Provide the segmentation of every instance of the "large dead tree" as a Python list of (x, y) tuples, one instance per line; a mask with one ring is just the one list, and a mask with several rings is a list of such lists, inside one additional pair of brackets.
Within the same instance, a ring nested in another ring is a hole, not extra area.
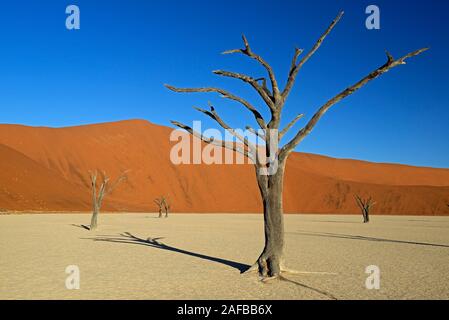
[[(387, 61), (382, 65), (355, 83), (333, 97), (320, 107), (303, 128), (298, 131), (291, 140), (281, 147), (278, 143), (303, 115), (297, 115), (285, 128), (280, 128), (281, 120), (281, 113), (299, 73), (305, 64), (320, 47), (325, 39), (341, 19), (342, 11), (319, 38), (311, 49), (300, 59), (303, 50), (296, 48), (292, 59), (285, 87), (281, 89), (271, 66), (259, 55), (254, 52), (245, 36), (243, 36), (244, 48), (226, 51), (222, 54), (241, 54), (257, 61), (266, 71), (268, 75), (268, 81), (264, 78), (255, 78), (244, 74), (221, 70), (214, 71), (216, 75), (237, 79), (249, 84), (259, 95), (268, 108), (271, 117), (268, 122), (263, 117), (260, 111), (248, 101), (232, 93), (218, 87), (180, 88), (169, 85), (164, 85), (169, 89), (175, 92), (186, 93), (211, 92), (220, 94), (224, 98), (237, 102), (251, 112), (260, 128), (256, 131), (249, 126), (246, 128), (255, 133), (265, 141), (261, 143), (253, 143), (244, 138), (234, 130), (219, 116), (214, 107), (209, 110), (197, 109), (211, 118), (240, 141), (239, 144), (216, 140), (204, 136), (190, 127), (176, 121), (171, 122), (176, 126), (186, 130), (191, 134), (207, 143), (230, 149), (243, 154), (255, 164), (257, 181), (263, 203), (265, 236), (265, 245), (256, 263), (248, 271), (258, 270), (262, 278), (276, 277), (287, 270), (283, 264), (284, 234), (283, 207), (282, 201), (285, 167), (287, 158), (295, 148), (312, 130), (321, 118), (330, 108), (343, 99), (357, 91), (365, 85), (393, 68), (405, 64), (407, 59), (418, 55), (427, 50), (427, 48), (417, 50), (397, 59), (387, 52)], [(266, 158), (270, 158), (274, 146), (277, 163), (262, 163), (259, 158), (254, 156), (260, 148), (264, 149)], [(268, 174), (267, 170), (274, 169)]]
[(101, 209), (103, 202), (104, 197), (112, 192), (119, 184), (127, 179), (126, 172), (124, 172), (117, 178), (115, 182), (110, 183), (110, 178), (102, 170), (100, 174), (101, 178), (100, 185), (98, 190), (97, 183), (98, 171), (93, 171), (95, 172), (90, 172), (90, 176), (92, 189), (92, 198), (93, 212), (91, 220), (90, 229), (92, 231), (97, 229), (98, 221), (98, 215)]

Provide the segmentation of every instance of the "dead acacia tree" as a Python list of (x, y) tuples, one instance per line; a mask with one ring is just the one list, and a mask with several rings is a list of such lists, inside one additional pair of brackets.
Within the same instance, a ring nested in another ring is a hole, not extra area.
[(163, 205), (165, 212), (165, 218), (168, 218), (168, 215), (171, 207), (171, 203), (168, 197), (166, 198), (164, 198)]
[(158, 211), (159, 213), (158, 218), (162, 218), (163, 204), (163, 197), (161, 196), (160, 198), (156, 198), (154, 201), (154, 202), (158, 207)]
[(170, 208), (170, 203), (169, 199), (163, 196), (159, 196), (161, 197), (155, 199), (154, 201), (158, 207), (159, 213), (158, 217), (161, 218), (162, 218), (162, 213), (163, 211), (165, 212), (165, 216), (167, 219)]
[(375, 203), (372, 198), (372, 197), (367, 198), (363, 198), (358, 195), (355, 195), (355, 199), (357, 203), (357, 204), (361, 210), (363, 218), (363, 223), (368, 223), (369, 221), (369, 217), (371, 208), (375, 205)]
[[(187, 131), (195, 137), (201, 139), (206, 143), (230, 149), (243, 154), (250, 159), (255, 166), (257, 181), (263, 203), (264, 219), (265, 245), (257, 261), (248, 271), (258, 271), (262, 278), (278, 277), (283, 271), (288, 271), (283, 264), (284, 234), (283, 207), (282, 201), (285, 166), (288, 157), (295, 148), (312, 130), (324, 114), (333, 106), (340, 101), (358, 90), (368, 83), (395, 67), (405, 64), (407, 59), (418, 55), (427, 50), (427, 48), (417, 50), (397, 59), (387, 52), (387, 61), (382, 65), (355, 83), (333, 97), (320, 107), (303, 128), (298, 131), (291, 140), (280, 147), (278, 143), (303, 115), (298, 115), (288, 123), (286, 127), (280, 128), (282, 110), (300, 71), (304, 65), (314, 54), (342, 17), (342, 11), (320, 37), (311, 49), (300, 59), (303, 50), (296, 48), (292, 60), (285, 87), (281, 89), (271, 66), (259, 55), (253, 51), (246, 37), (243, 36), (244, 48), (226, 51), (222, 54), (241, 54), (255, 60), (266, 70), (269, 80), (268, 86), (266, 78), (255, 78), (241, 73), (219, 70), (213, 72), (220, 76), (238, 79), (248, 84), (256, 91), (268, 108), (271, 117), (268, 123), (259, 111), (248, 101), (228, 91), (216, 87), (180, 88), (169, 85), (164, 85), (169, 89), (175, 92), (186, 93), (218, 93), (224, 98), (237, 102), (242, 105), (252, 113), (260, 129), (256, 130), (248, 126), (247, 128), (265, 142), (253, 144), (233, 129), (219, 116), (214, 107), (209, 110), (197, 109), (211, 118), (241, 142), (239, 144), (216, 140), (204, 136), (190, 127), (177, 121), (170, 121), (176, 126)], [(262, 149), (265, 153), (265, 157), (271, 159), (273, 149), (276, 160), (263, 163), (255, 155)]]
[(90, 172), (90, 176), (92, 189), (92, 198), (93, 212), (90, 226), (89, 230), (93, 231), (97, 229), (98, 221), (98, 215), (101, 209), (103, 202), (104, 197), (112, 192), (119, 184), (127, 179), (126, 172), (124, 172), (118, 177), (114, 183), (110, 184), (110, 178), (102, 170), (100, 174), (101, 178), (100, 185), (97, 191), (97, 182), (98, 172), (94, 171)]

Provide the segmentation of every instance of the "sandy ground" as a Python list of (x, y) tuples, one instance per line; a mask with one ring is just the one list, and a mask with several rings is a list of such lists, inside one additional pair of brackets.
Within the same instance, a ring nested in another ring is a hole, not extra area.
[[(336, 273), (332, 274), (315, 274), (287, 275), (288, 281), (259, 282), (256, 275), (240, 275), (240, 269), (254, 262), (263, 246), (262, 217), (258, 215), (173, 215), (167, 219), (158, 219), (152, 214), (104, 214), (100, 216), (100, 229), (93, 233), (77, 225), (89, 223), (90, 216), (83, 214), (22, 215), (0, 216), (0, 299), (331, 299), (449, 299), (449, 217), (414, 217), (374, 216), (370, 224), (362, 225), (360, 216), (286, 215), (286, 262), (290, 268), (306, 271)], [(68, 265), (77, 265), (80, 269), (80, 290), (68, 290), (65, 286), (66, 275), (65, 270)], [(366, 275), (365, 268), (370, 265), (379, 266), (381, 274), (379, 290), (368, 290), (365, 286)], [(155, 242), (146, 241), (150, 236)]]

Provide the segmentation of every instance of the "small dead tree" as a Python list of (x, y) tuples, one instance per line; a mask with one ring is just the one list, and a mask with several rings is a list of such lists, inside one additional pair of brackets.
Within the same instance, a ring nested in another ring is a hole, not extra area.
[(168, 215), (171, 207), (171, 203), (168, 197), (166, 198), (164, 198), (164, 204), (163, 202), (165, 213), (165, 218), (168, 218)]
[(358, 195), (355, 195), (355, 198), (358, 205), (361, 210), (363, 218), (363, 223), (368, 223), (369, 221), (369, 217), (371, 208), (375, 205), (375, 203), (372, 199), (372, 197), (367, 198), (363, 198)]
[(158, 218), (162, 218), (163, 212), (164, 210), (165, 214), (165, 219), (166, 217), (167, 219), (170, 208), (171, 205), (169, 199), (163, 196), (159, 196), (161, 197), (155, 199), (154, 201), (158, 207), (159, 213)]
[(100, 172), (101, 178), (99, 189), (97, 191), (97, 182), (98, 172), (94, 171), (90, 173), (91, 184), (92, 190), (92, 198), (93, 212), (91, 220), (90, 229), (92, 231), (97, 229), (98, 221), (98, 215), (101, 209), (103, 202), (104, 197), (112, 192), (119, 184), (127, 179), (126, 172), (123, 172), (117, 179), (114, 183), (110, 184), (110, 178), (102, 171)]
[(164, 206), (164, 197), (162, 196), (160, 197), (155, 199), (154, 202), (158, 207), (159, 213), (158, 218), (162, 218), (162, 213)]
[[(176, 121), (170, 121), (176, 126), (185, 130), (195, 137), (201, 139), (206, 143), (232, 150), (245, 156), (255, 165), (257, 181), (263, 205), (264, 221), (265, 245), (257, 261), (248, 271), (258, 271), (262, 279), (279, 276), (282, 271), (288, 271), (283, 265), (284, 235), (283, 205), (282, 201), (284, 177), (286, 161), (290, 154), (311, 131), (322, 117), (330, 108), (368, 83), (396, 67), (405, 64), (407, 59), (419, 55), (428, 48), (419, 49), (397, 59), (387, 52), (387, 61), (379, 67), (330, 99), (320, 107), (303, 128), (298, 131), (291, 140), (281, 147), (278, 143), (303, 115), (299, 114), (287, 124), (284, 128), (280, 128), (282, 110), (293, 87), (300, 70), (320, 47), (325, 39), (335, 27), (343, 15), (342, 11), (329, 26), (310, 50), (299, 60), (303, 50), (296, 48), (290, 66), (285, 87), (281, 88), (278, 82), (273, 69), (262, 57), (254, 52), (245, 36), (243, 36), (244, 48), (225, 51), (224, 54), (241, 54), (255, 60), (266, 70), (269, 80), (269, 85), (266, 78), (262, 77), (255, 78), (241, 73), (219, 70), (213, 71), (217, 75), (240, 80), (251, 86), (259, 95), (270, 113), (270, 117), (268, 123), (264, 118), (259, 110), (250, 102), (226, 90), (216, 87), (180, 88), (169, 85), (164, 85), (170, 90), (181, 93), (218, 93), (224, 98), (239, 103), (253, 115), (260, 129), (256, 130), (247, 125), (247, 130), (254, 133), (263, 141), (259, 143), (253, 143), (233, 129), (220, 117), (212, 105), (209, 110), (195, 108), (200, 112), (215, 120), (219, 125), (235, 137), (239, 142), (220, 141), (204, 136), (199, 132), (194, 131), (191, 127)], [(262, 161), (256, 156), (261, 150), (266, 159), (276, 159), (267, 163)]]

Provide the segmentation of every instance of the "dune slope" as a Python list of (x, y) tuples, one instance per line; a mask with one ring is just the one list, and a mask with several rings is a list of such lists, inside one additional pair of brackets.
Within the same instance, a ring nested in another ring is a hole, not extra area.
[[(252, 165), (173, 165), (170, 160), (170, 151), (175, 142), (170, 142), (169, 137), (172, 129), (140, 120), (128, 120), (119, 122), (63, 128), (30, 127), (15, 125), (0, 125), (1, 160), (0, 191), (0, 208), (12, 210), (49, 210), (68, 211), (89, 209), (90, 199), (88, 172), (95, 169), (103, 170), (114, 179), (124, 170), (128, 170), (128, 181), (117, 188), (105, 202), (105, 209), (121, 211), (156, 211), (152, 200), (159, 195), (169, 196), (173, 204), (173, 210), (179, 212), (261, 212), (261, 205)], [(377, 202), (374, 213), (385, 214), (406, 214), (449, 215), (449, 170), (374, 163), (352, 160), (335, 159), (311, 154), (294, 153), (289, 160), (286, 173), (284, 204), (286, 212), (341, 213), (359, 213), (353, 198), (354, 193), (373, 196)]]

